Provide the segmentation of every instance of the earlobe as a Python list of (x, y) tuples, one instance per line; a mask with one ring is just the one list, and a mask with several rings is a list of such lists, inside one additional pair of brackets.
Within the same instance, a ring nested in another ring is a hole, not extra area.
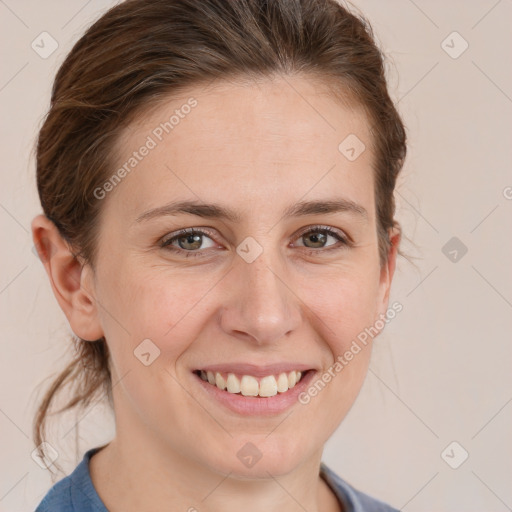
[(53, 222), (43, 215), (38, 215), (33, 220), (31, 226), (34, 244), (48, 276), (55, 296), (60, 306), (67, 318), (71, 328), (75, 335), (85, 340), (94, 341), (99, 339), (104, 335), (99, 319), (97, 305), (92, 287), (91, 270), (89, 266), (84, 266), (72, 252), (68, 244), (61, 236)]

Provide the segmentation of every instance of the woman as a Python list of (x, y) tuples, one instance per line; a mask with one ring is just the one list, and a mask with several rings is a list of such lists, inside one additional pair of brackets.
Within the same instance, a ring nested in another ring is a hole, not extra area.
[(89, 450), (73, 473), (52, 487), (36, 511), (280, 510), (369, 511), (394, 509), (352, 487), (321, 462), (323, 447), (355, 401), (367, 371), (373, 338), (361, 334), (380, 331), (390, 314), (389, 295), (400, 239), (400, 225), (394, 220), (393, 190), (406, 153), (404, 126), (387, 92), (381, 56), (367, 23), (332, 0), (129, 0), (114, 7), (98, 20), (75, 45), (56, 75), (50, 110), (38, 138), (37, 181), (43, 212), (32, 221), (32, 235), (55, 295), (77, 339), (77, 355), (48, 392), (35, 419), (33, 435), (45, 460), (45, 418), (55, 395), (65, 384), (82, 385), (67, 406), (86, 405), (103, 390), (115, 412), (116, 434), (109, 444)]

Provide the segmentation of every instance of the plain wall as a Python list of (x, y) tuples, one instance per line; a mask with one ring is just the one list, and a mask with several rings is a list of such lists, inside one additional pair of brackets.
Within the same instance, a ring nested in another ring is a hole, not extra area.
[[(407, 238), (401, 248), (415, 259), (416, 267), (400, 256), (389, 304), (399, 300), (404, 308), (377, 339), (367, 380), (349, 415), (326, 445), (324, 461), (353, 485), (406, 511), (503, 511), (512, 509), (512, 342), (512, 221), (511, 124), (512, 104), (511, 37), (512, 5), (511, 1), (361, 0), (353, 2), (370, 20), (381, 46), (389, 58), (389, 84), (409, 132), (409, 153), (397, 190), (397, 217)], [(63, 368), (70, 355), (69, 328), (50, 287), (44, 268), (34, 253), (29, 223), (41, 210), (36, 190), (34, 160), (31, 154), (38, 128), (48, 107), (53, 77), (67, 52), (84, 31), (112, 2), (10, 0), (0, 3), (1, 67), (0, 71), (1, 145), (0, 223), (2, 236), (0, 291), (2, 339), (0, 366), (0, 511), (32, 511), (52, 484), (49, 473), (32, 461), (32, 421), (36, 405), (52, 374)], [(60, 464), (70, 473), (88, 449), (108, 441), (113, 434), (113, 420), (109, 411), (98, 405), (83, 418), (66, 415), (54, 425)], [(59, 43), (56, 52), (42, 59), (30, 45), (45, 30)], [(464, 449), (470, 457), (455, 470), (445, 460), (455, 464)], [(78, 438), (73, 426), (81, 418)], [(457, 57), (466, 40), (468, 48)]]

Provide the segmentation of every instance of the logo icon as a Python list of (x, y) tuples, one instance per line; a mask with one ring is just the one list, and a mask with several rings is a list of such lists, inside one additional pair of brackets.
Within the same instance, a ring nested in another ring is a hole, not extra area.
[(150, 365), (158, 358), (160, 354), (160, 350), (156, 344), (149, 339), (145, 339), (134, 349), (134, 355), (146, 366)]
[(459, 442), (453, 441), (443, 450), (441, 454), (441, 458), (453, 469), (457, 469), (466, 461), (469, 456), (469, 454)]
[(453, 31), (443, 40), (441, 44), (441, 48), (453, 59), (457, 59), (466, 51), (469, 46), (468, 42), (457, 32)]
[(238, 458), (246, 467), (251, 468), (262, 458), (262, 454), (260, 450), (251, 442), (247, 442), (237, 453)]
[(59, 46), (57, 41), (47, 32), (43, 31), (32, 41), (31, 46), (34, 51), (43, 59), (46, 59), (52, 55)]
[(458, 263), (464, 256), (468, 251), (467, 246), (457, 237), (452, 237), (441, 249), (443, 253), (448, 259), (454, 263)]
[(350, 134), (339, 144), (338, 149), (342, 155), (350, 161), (354, 161), (365, 151), (366, 147), (364, 143), (354, 134)]

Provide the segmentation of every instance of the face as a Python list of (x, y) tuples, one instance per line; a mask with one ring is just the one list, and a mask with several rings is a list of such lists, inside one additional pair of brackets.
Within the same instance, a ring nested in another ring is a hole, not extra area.
[[(341, 366), (333, 366), (353, 345), (354, 340), (386, 311), (389, 289), (394, 267), (394, 252), (385, 268), (379, 264), (371, 142), (367, 120), (360, 109), (344, 107), (309, 78), (288, 78), (248, 85), (222, 83), (208, 89), (190, 89), (182, 98), (166, 101), (129, 127), (117, 144), (117, 170), (134, 157), (123, 179), (103, 197), (97, 265), (86, 286), (98, 306), (91, 320), (104, 333), (111, 353), (117, 435), (219, 472), (251, 477), (285, 474), (317, 454), (352, 406), (366, 374), (371, 348), (371, 340)], [(367, 147), (354, 161), (341, 143), (352, 133)], [(209, 377), (221, 386), (231, 372), (229, 392), (203, 380)], [(234, 392), (240, 385), (246, 395), (257, 392), (274, 396), (245, 396)], [(301, 379), (293, 388), (293, 370), (301, 370)], [(172, 128), (161, 126), (175, 114)], [(262, 457), (252, 468), (249, 457)], [(181, 212), (176, 203), (191, 202)]]

